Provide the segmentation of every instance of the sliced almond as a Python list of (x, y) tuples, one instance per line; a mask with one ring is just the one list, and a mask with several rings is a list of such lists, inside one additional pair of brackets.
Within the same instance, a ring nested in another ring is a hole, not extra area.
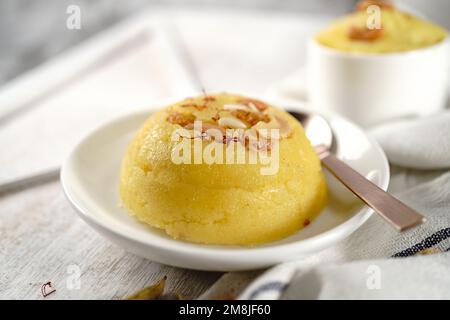
[(258, 113), (261, 111), (255, 106), (256, 105), (252, 102), (250, 102), (249, 101), (248, 106), (251, 110), (252, 111)]
[(241, 104), (224, 104), (223, 108), (225, 109), (223, 110), (236, 110), (251, 111), (249, 107), (245, 105)]
[(245, 123), (238, 119), (233, 117), (221, 117), (218, 121), (219, 126), (220, 126), (224, 128), (243, 129), (247, 129), (247, 125)]
[(242, 99), (244, 100), (240, 100), (239, 102), (246, 105), (253, 104), (259, 111), (263, 111), (267, 109), (268, 109), (268, 105), (265, 103), (259, 100), (255, 99)]

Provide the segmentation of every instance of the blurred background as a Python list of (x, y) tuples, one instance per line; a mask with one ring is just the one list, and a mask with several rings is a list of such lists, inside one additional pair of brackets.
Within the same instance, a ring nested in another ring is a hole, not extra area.
[[(79, 0), (0, 0), (0, 84), (4, 83), (25, 71), (30, 69), (98, 32), (144, 9), (159, 8), (164, 8), (176, 10), (186, 8), (195, 11), (209, 10), (216, 11), (257, 11), (267, 15), (285, 13), (292, 15), (298, 14), (300, 20), (303, 15), (315, 15), (336, 16), (350, 11), (355, 4), (356, 0), (231, 0)], [(405, 5), (425, 15), (449, 28), (450, 0), (406, 0), (395, 2), (400, 5)], [(67, 18), (66, 10), (68, 5), (77, 5), (81, 8), (82, 18), (82, 29), (72, 32), (65, 27), (65, 22)]]

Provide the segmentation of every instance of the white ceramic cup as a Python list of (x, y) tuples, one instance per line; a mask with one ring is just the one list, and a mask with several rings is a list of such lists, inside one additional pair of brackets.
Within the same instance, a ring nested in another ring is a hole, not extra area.
[(449, 42), (448, 37), (445, 41), (429, 47), (404, 52), (376, 54), (353, 53), (345, 52), (323, 46), (313, 39), (309, 41), (307, 49), (307, 75), (308, 97), (312, 105), (320, 108), (331, 109), (349, 118), (364, 127), (368, 127), (384, 121), (402, 117), (427, 115), (443, 109), (446, 105), (449, 76)]

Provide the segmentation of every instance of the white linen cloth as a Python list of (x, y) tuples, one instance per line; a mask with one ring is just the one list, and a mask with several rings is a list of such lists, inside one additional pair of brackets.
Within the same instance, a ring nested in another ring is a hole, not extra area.
[(373, 129), (372, 132), (383, 148), (391, 163), (410, 168), (425, 169), (445, 169), (450, 167), (450, 111), (446, 111), (432, 116), (417, 120), (408, 120), (398, 121), (383, 125)]
[(396, 121), (381, 125), (369, 130), (369, 134), (373, 135), (385, 151), (392, 167), (389, 191), (410, 206), (427, 217), (427, 222), (419, 227), (402, 233), (398, 232), (381, 218), (376, 213), (359, 229), (345, 240), (326, 250), (304, 259), (276, 266), (257, 276), (253, 273), (229, 273), (204, 294), (204, 298), (213, 298), (234, 291), (240, 299), (450, 299), (450, 111), (445, 111), (439, 114), (423, 118)]
[[(277, 266), (269, 270), (249, 286), (240, 297), (244, 299), (450, 299), (450, 293), (450, 214), (450, 172), (433, 180), (396, 195), (403, 201), (426, 216), (428, 222), (417, 228), (400, 234), (375, 214), (359, 229), (347, 239), (333, 247), (306, 259)], [(421, 255), (424, 253), (436, 253), (431, 255)]]

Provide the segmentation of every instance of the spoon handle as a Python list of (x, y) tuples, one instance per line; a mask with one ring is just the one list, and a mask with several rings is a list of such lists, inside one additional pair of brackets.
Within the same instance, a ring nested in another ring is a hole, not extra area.
[(319, 156), (323, 164), (333, 175), (366, 204), (373, 209), (397, 229), (401, 231), (414, 227), (424, 222), (425, 218), (420, 214), (397, 199), (377, 186), (339, 159), (334, 155), (324, 148), (317, 148)]

